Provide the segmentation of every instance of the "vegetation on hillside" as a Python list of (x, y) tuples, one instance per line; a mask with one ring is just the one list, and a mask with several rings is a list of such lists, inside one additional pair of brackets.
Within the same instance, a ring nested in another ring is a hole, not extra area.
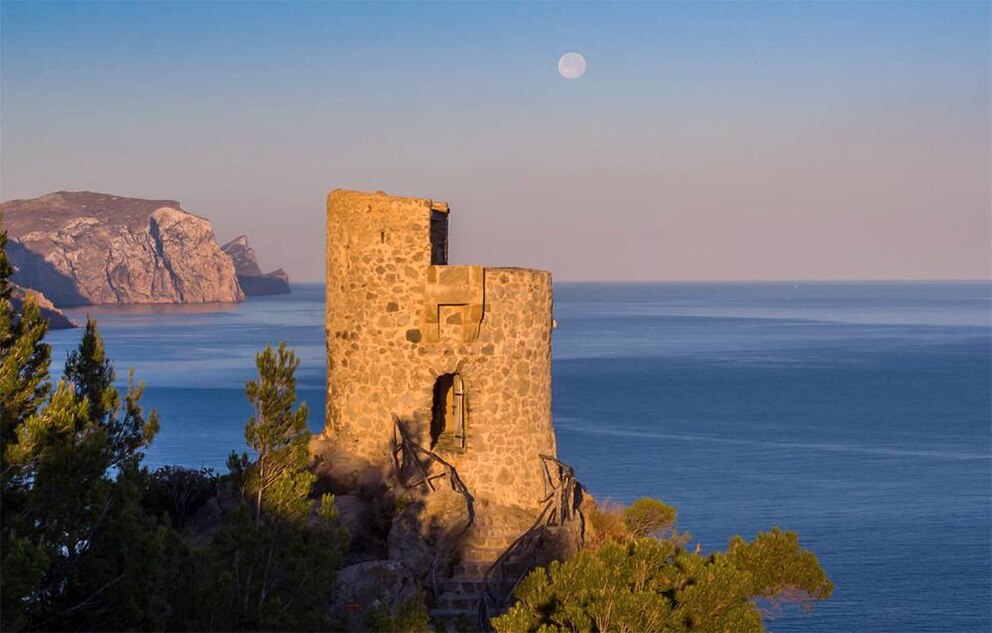
[(676, 509), (654, 499), (640, 499), (621, 512), (607, 512), (588, 506), (591, 542), (588, 547), (571, 559), (531, 572), (516, 589), (517, 601), (508, 613), (492, 621), (498, 632), (558, 630), (612, 632), (664, 631), (673, 633), (685, 631), (719, 631), (753, 633), (764, 631), (762, 606), (793, 602), (805, 604), (830, 597), (832, 585), (813, 554), (799, 547), (797, 534), (776, 529), (760, 534), (750, 543), (736, 536), (726, 551), (706, 555), (687, 549), (689, 536), (675, 532)]

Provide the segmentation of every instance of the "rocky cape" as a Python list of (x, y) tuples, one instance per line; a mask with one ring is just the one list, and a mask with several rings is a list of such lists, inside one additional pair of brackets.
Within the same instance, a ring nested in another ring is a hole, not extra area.
[(3, 203), (3, 221), (9, 235), (8, 255), (16, 270), (12, 280), (22, 286), (44, 293), (57, 307), (68, 307), (96, 304), (133, 304), (239, 302), (245, 298), (234, 260), (216, 242), (210, 221), (183, 209), (176, 200), (149, 200), (89, 192), (66, 192), (62, 191), (27, 200), (15, 200)]
[(41, 314), (49, 323), (50, 329), (66, 329), (78, 327), (76, 323), (68, 317), (41, 293), (34, 290), (22, 288), (16, 284), (11, 284), (11, 299), (15, 313), (20, 315), (23, 311), (23, 305), (28, 295), (30, 295), (34, 297), (39, 307)]
[(234, 263), (239, 283), (247, 296), (254, 296), (286, 294), (291, 293), (288, 276), (282, 268), (266, 273), (262, 273), (255, 253), (249, 244), (247, 235), (241, 235), (221, 247), (224, 252), (229, 255)]

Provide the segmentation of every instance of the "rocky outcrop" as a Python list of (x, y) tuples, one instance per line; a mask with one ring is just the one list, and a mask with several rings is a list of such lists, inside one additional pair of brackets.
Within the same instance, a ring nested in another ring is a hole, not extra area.
[(291, 293), (288, 275), (283, 269), (278, 269), (260, 276), (245, 276), (239, 275), (238, 278), (243, 290), (247, 296), (257, 296), (287, 294)]
[(11, 300), (14, 308), (14, 312), (18, 314), (22, 312), (24, 301), (28, 295), (33, 295), (38, 303), (42, 317), (49, 321), (49, 329), (67, 329), (77, 327), (77, 324), (68, 317), (41, 293), (34, 290), (23, 288), (15, 284), (12, 284)]
[(147, 200), (87, 192), (58, 192), (28, 200), (14, 200), (3, 204), (5, 224), (9, 234), (8, 255), (17, 269), (12, 279), (23, 286), (43, 292), (57, 305), (62, 307), (98, 304), (238, 302), (244, 298), (232, 261), (215, 242), (211, 222), (186, 211), (175, 200)]
[(329, 610), (330, 614), (346, 618), (337, 629), (349, 631), (368, 631), (370, 626), (370, 617), (379, 614), (395, 615), (398, 608), (405, 602), (415, 598), (417, 594), (417, 584), (409, 570), (398, 562), (389, 560), (365, 562), (343, 568), (338, 573), (333, 593), (334, 598)]
[(430, 544), (422, 533), (427, 528), (420, 519), (420, 509), (415, 505), (410, 505), (395, 516), (387, 538), (388, 552), (389, 559), (402, 563), (405, 567), (420, 576), (426, 575), (430, 570), (435, 556)]
[(289, 277), (282, 268), (268, 273), (262, 273), (257, 261), (256, 254), (249, 244), (247, 236), (242, 235), (222, 246), (222, 250), (229, 255), (234, 263), (239, 282), (246, 295), (251, 296), (282, 294), (290, 294)]

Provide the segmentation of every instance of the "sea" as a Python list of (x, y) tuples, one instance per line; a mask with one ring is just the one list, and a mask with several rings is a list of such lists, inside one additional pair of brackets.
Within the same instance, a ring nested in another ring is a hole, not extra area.
[[(677, 507), (678, 525), (707, 551), (722, 550), (734, 534), (750, 538), (775, 526), (799, 532), (801, 544), (815, 552), (836, 587), (832, 598), (808, 611), (790, 607), (769, 615), (770, 632), (989, 632), (992, 625), (992, 283), (938, 283), (784, 282), (780, 283), (559, 283), (555, 285), (554, 412), (560, 458), (574, 466), (582, 483), (599, 500), (627, 503), (648, 495)], [(301, 359), (298, 394), (309, 406), (311, 429), (322, 430), (325, 378), (322, 284), (295, 284), (291, 295), (253, 298), (239, 305), (96, 307), (70, 311), (77, 320), (96, 317), (123, 387), (130, 367), (146, 388), (143, 403), (159, 412), (162, 429), (145, 457), (149, 468), (170, 464), (223, 470), (228, 452), (245, 449), (244, 424), (250, 413), (243, 385), (255, 376), (254, 355), (266, 345), (287, 341)], [(80, 330), (50, 332), (56, 372), (67, 351), (79, 343)]]

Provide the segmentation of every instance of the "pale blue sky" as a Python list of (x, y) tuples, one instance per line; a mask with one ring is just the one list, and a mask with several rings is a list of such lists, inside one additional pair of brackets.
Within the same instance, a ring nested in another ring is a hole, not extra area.
[[(452, 262), (546, 267), (559, 279), (714, 279), (989, 278), (990, 274), (990, 15), (987, 3), (702, 3), (566, 4), (239, 2), (29, 3), (0, 3), (0, 151), (0, 198), (7, 199), (80, 189), (182, 201), (186, 208), (213, 219), (220, 241), (247, 232), (267, 269), (283, 265), (297, 280), (323, 277), (323, 195), (343, 186), (447, 200), (452, 204)], [(574, 49), (587, 57), (588, 73), (568, 82), (555, 72), (560, 54)]]

